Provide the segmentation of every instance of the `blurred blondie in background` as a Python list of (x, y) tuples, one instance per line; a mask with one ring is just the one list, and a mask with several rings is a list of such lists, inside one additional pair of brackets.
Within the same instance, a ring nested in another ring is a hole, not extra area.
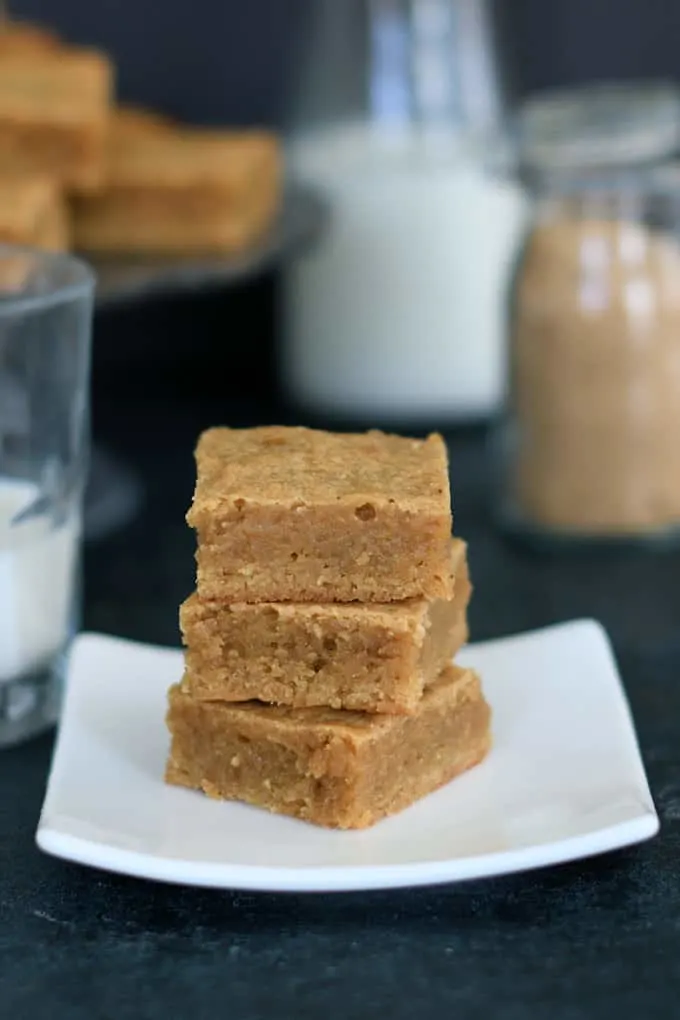
[(6, 10), (0, 22), (0, 241), (59, 250), (70, 249), (108, 254), (141, 253), (210, 252), (233, 253), (248, 247), (267, 230), (278, 210), (281, 178), (279, 146), (275, 135), (268, 131), (192, 127), (144, 107), (117, 101), (115, 58), (100, 48), (73, 43), (48, 25), (12, 17)]

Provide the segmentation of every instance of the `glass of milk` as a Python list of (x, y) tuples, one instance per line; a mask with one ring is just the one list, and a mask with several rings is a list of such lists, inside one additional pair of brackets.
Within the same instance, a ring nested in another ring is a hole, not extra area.
[(500, 409), (506, 386), (505, 327), (508, 289), (526, 214), (525, 194), (510, 172), (512, 150), (506, 131), (510, 103), (498, 24), (488, 0), (315, 0), (309, 15), (308, 36), (298, 66), (288, 134), (288, 164), (291, 176), (321, 189), (331, 204), (330, 228), (318, 243), (285, 267), (282, 303), (281, 377), (288, 393), (304, 408), (366, 423), (438, 425), (487, 419)]
[(65, 659), (78, 616), (78, 566), (81, 529), (81, 503), (87, 467), (88, 435), (88, 381), (94, 277), (85, 264), (71, 257), (0, 245), (0, 747), (18, 742), (53, 724), (58, 716)]

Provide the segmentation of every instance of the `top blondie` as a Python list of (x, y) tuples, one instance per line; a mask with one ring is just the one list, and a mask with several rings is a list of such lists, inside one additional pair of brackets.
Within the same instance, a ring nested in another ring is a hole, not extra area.
[(436, 433), (421, 441), (372, 431), (360, 434), (338, 434), (304, 428), (264, 427), (245, 430), (214, 428), (202, 433), (196, 450), (197, 482), (187, 521), (197, 531), (197, 591), (200, 598), (239, 602), (335, 602), (356, 601), (387, 602), (413, 597), (450, 598), (453, 584), (450, 569), (451, 510), (446, 447)]

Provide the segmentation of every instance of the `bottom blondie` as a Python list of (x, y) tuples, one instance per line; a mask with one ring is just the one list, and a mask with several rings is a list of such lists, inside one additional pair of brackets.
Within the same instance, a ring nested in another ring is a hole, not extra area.
[(490, 710), (484, 699), (478, 677), (471, 671), (449, 665), (425, 693), (417, 712), (413, 716), (375, 715), (325, 708), (296, 709), (253, 702), (209, 703), (194, 700), (177, 685), (170, 689), (167, 721), (172, 738), (166, 782), (202, 790), (211, 797), (241, 801), (328, 827), (362, 828), (402, 809), (481, 761), (490, 747)]

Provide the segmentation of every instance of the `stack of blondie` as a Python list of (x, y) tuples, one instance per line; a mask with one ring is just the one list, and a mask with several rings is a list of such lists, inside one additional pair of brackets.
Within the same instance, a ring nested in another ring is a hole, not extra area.
[(270, 131), (198, 128), (176, 123), (156, 112), (116, 102), (114, 59), (103, 50), (70, 43), (49, 28), (0, 17), (0, 241), (30, 245), (51, 250), (74, 248), (92, 254), (108, 255), (232, 253), (247, 249), (265, 233), (278, 213), (282, 184), (281, 150), (277, 137)]
[(168, 723), (172, 738), (166, 780), (221, 798), (236, 799), (327, 826), (359, 829), (407, 806), (481, 760), (489, 748), (489, 710), (474, 672), (452, 665), (452, 657), (467, 638), (466, 612), (471, 590), (463, 541), (453, 539), (446, 451), (440, 436), (420, 441), (374, 432), (344, 435), (300, 428), (267, 427), (249, 430), (211, 429), (201, 436), (197, 450), (197, 483), (188, 521), (197, 531), (197, 589), (181, 607), (181, 625), (186, 649), (184, 678), (169, 693)]

